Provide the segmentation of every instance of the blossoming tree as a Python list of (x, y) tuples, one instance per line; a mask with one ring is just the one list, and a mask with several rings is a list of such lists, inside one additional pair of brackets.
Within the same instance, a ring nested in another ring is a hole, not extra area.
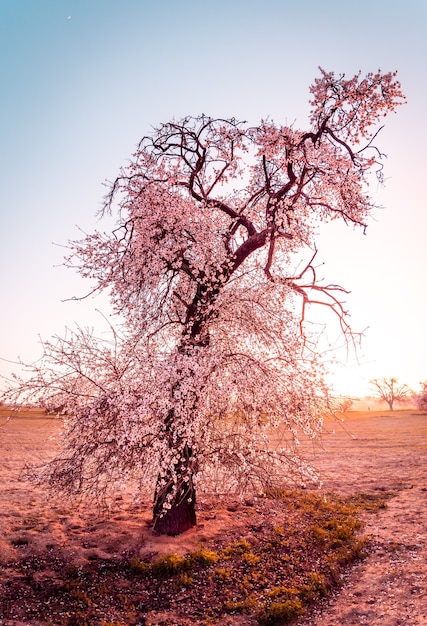
[(141, 141), (131, 163), (110, 186), (104, 210), (117, 214), (117, 226), (111, 234), (96, 232), (73, 244), (67, 263), (93, 282), (93, 290), (107, 290), (118, 321), (106, 342), (81, 329), (44, 344), (44, 358), (33, 371), (32, 380), (23, 382), (25, 389), (66, 411), (63, 450), (42, 473), (52, 486), (72, 494), (106, 494), (114, 483), (137, 477), (141, 491), (154, 494), (153, 527), (156, 533), (179, 534), (196, 523), (196, 489), (243, 490), (271, 487), (296, 471), (309, 472), (297, 454), (298, 433), (315, 436), (328, 398), (320, 358), (306, 326), (308, 306), (316, 302), (335, 313), (345, 334), (350, 332), (340, 297), (341, 287), (318, 282), (314, 260), (316, 253), (314, 238), (318, 225), (338, 218), (363, 229), (374, 204), (366, 191), (371, 173), (381, 176), (381, 153), (374, 146), (379, 120), (404, 99), (394, 73), (357, 75), (350, 79), (322, 71), (311, 88), (311, 114), (307, 131), (264, 121), (254, 128), (233, 119), (213, 119), (204, 115), (164, 124)]

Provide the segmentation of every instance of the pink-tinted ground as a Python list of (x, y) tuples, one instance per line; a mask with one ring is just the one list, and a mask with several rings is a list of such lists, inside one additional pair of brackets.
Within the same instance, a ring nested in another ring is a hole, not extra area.
[(427, 415), (412, 411), (349, 413), (341, 428), (335, 421), (329, 424), (323, 439), (323, 450), (313, 452), (313, 461), (323, 474), (324, 488), (346, 494), (359, 492), (372, 493), (381, 491), (397, 493), (395, 497), (388, 501), (388, 506), (376, 516), (366, 516), (364, 532), (374, 539), (373, 549), (369, 557), (351, 571), (345, 585), (336, 596), (329, 599), (299, 623), (309, 626), (361, 625), (380, 626), (427, 626)]
[[(305, 453), (320, 471), (325, 491), (335, 491), (343, 494), (392, 492), (396, 494), (379, 513), (366, 515), (364, 532), (373, 538), (372, 549), (367, 559), (351, 570), (345, 584), (335, 596), (329, 598), (298, 622), (303, 626), (368, 625), (377, 626), (427, 626), (427, 415), (411, 411), (349, 413), (343, 423), (332, 421), (327, 424), (322, 440), (315, 447), (307, 446)], [(76, 511), (66, 502), (51, 502), (41, 488), (32, 487), (21, 478), (24, 464), (43, 462), (53, 454), (58, 444), (59, 421), (40, 416), (16, 417), (8, 421), (0, 415), (0, 447), (2, 458), (2, 472), (0, 486), (0, 590), (14, 575), (14, 569), (5, 565), (19, 559), (60, 549), (77, 566), (94, 560), (112, 558), (126, 551), (144, 554), (185, 553), (230, 527), (244, 527), (250, 523), (250, 516), (244, 507), (233, 511), (217, 503), (215, 516), (209, 506), (199, 512), (199, 522), (196, 528), (177, 538), (153, 537), (149, 529), (150, 511), (134, 505), (124, 497), (106, 518), (89, 509)], [(254, 625), (254, 621), (244, 615), (225, 617), (218, 625)], [(169, 617), (151, 614), (151, 624), (180, 624)], [(2, 620), (0, 608), (0, 625), (15, 626), (34, 622), (12, 619)]]

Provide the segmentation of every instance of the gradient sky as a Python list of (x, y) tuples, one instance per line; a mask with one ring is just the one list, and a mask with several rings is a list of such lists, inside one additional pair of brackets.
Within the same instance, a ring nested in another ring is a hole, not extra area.
[[(367, 330), (357, 359), (351, 352), (347, 364), (336, 368), (333, 381), (338, 392), (365, 395), (370, 378), (392, 375), (414, 387), (427, 378), (427, 330), (426, 326), (427, 212), (425, 194), (427, 127), (425, 116), (427, 89), (425, 62), (427, 55), (427, 0), (325, 0), (214, 0), (0, 0), (0, 77), (1, 83), (0, 162), (0, 373), (8, 377), (18, 356), (28, 363), (40, 356), (39, 335), (46, 339), (76, 323), (90, 327), (98, 323), (97, 307), (108, 313), (106, 299), (63, 302), (68, 297), (84, 294), (88, 287), (77, 274), (60, 267), (66, 242), (94, 229), (104, 190), (103, 181), (114, 179), (120, 166), (126, 163), (140, 138), (161, 122), (191, 114), (232, 117), (255, 123), (266, 117), (301, 128), (306, 126), (310, 85), (318, 74), (318, 66), (351, 76), (358, 71), (397, 70), (409, 103), (388, 119), (377, 143), (387, 155), (385, 189), (372, 189), (373, 197), (385, 208), (376, 212), (365, 236), (339, 223), (329, 227), (318, 236), (319, 261), (326, 263), (318, 273), (352, 291), (347, 298), (354, 330)], [(336, 333), (336, 345), (343, 343)]]

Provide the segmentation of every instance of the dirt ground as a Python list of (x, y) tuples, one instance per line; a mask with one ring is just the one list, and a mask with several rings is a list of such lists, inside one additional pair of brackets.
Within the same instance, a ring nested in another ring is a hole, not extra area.
[[(373, 541), (369, 556), (350, 571), (343, 587), (333, 596), (328, 598), (297, 622), (302, 626), (368, 625), (377, 626), (427, 626), (427, 414), (410, 411), (348, 413), (344, 422), (332, 420), (327, 423), (322, 439), (314, 446), (305, 445), (305, 454), (318, 469), (323, 483), (322, 489), (343, 494), (392, 492), (396, 494), (377, 515), (366, 515), (364, 531)], [(141, 557), (147, 554), (185, 553), (231, 526), (244, 528), (249, 519), (242, 510), (233, 511), (219, 505), (213, 515), (211, 507), (204, 507), (199, 511), (198, 526), (178, 538), (152, 536), (149, 526), (150, 510), (141, 508), (124, 499), (118, 501), (106, 518), (89, 509), (76, 511), (66, 502), (50, 501), (44, 490), (21, 480), (24, 463), (41, 463), (53, 454), (58, 443), (60, 421), (40, 416), (7, 418), (0, 413), (0, 443), (2, 475), (0, 481), (0, 590), (14, 574), (14, 569), (5, 565), (29, 555), (45, 554), (60, 549), (76, 565), (83, 565), (95, 559), (109, 559), (120, 553), (138, 551)], [(22, 620), (2, 620), (0, 611), (0, 625), (13, 626), (34, 622)], [(225, 618), (224, 624), (254, 624), (242, 615), (236, 622)]]
[(324, 488), (346, 494), (359, 492), (372, 493), (380, 491), (397, 493), (378, 516), (366, 516), (364, 532), (373, 538), (374, 548), (368, 558), (352, 570), (345, 585), (336, 596), (329, 599), (299, 623), (309, 626), (361, 625), (384, 626), (427, 626), (427, 415), (411, 411), (349, 414), (342, 426), (335, 422), (327, 425), (327, 431), (323, 437), (323, 449), (312, 452), (312, 461), (321, 472)]

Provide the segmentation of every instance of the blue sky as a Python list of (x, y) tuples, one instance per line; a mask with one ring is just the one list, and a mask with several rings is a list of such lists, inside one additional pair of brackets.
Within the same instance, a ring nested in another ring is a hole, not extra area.
[(318, 73), (318, 66), (350, 76), (357, 71), (397, 70), (409, 103), (388, 120), (378, 143), (387, 154), (385, 189), (371, 189), (376, 201), (386, 207), (376, 213), (366, 236), (337, 224), (319, 236), (319, 257), (326, 280), (341, 283), (352, 291), (347, 301), (355, 330), (367, 328), (358, 364), (352, 354), (347, 365), (336, 370), (335, 385), (343, 392), (365, 394), (369, 378), (393, 375), (413, 386), (427, 378), (427, 330), (425, 324), (427, 297), (425, 288), (427, 215), (424, 188), (427, 136), (424, 110), (427, 99), (426, 60), (427, 1), (361, 0), (357, 3), (343, 0), (293, 2), (286, 0), (119, 0), (0, 0), (0, 76), (2, 89), (0, 124), (0, 295), (0, 374), (7, 375), (16, 368), (10, 362), (19, 357), (28, 362), (40, 356), (39, 338), (63, 333), (66, 324), (97, 325), (96, 306), (107, 312), (107, 301), (63, 302), (66, 298), (84, 294), (88, 286), (76, 275), (60, 266), (67, 240), (80, 237), (77, 226), (86, 231), (105, 227), (95, 219), (104, 192), (103, 181), (113, 179), (129, 158), (140, 138), (161, 122), (191, 114), (234, 117), (254, 123), (265, 117), (304, 128), (308, 110), (309, 86)]

